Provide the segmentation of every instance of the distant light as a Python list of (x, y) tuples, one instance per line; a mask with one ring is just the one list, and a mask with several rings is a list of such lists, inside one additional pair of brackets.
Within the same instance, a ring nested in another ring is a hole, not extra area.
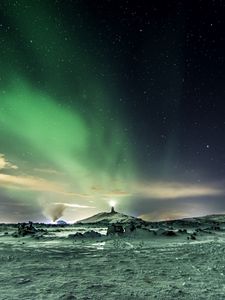
[(109, 203), (110, 207), (115, 207), (116, 203), (116, 201), (114, 200), (110, 200)]

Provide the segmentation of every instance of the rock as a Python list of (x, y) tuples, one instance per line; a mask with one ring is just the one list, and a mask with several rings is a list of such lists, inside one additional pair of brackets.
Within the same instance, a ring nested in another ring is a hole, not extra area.
[(183, 229), (179, 229), (178, 232), (179, 233), (183, 234), (187, 234), (187, 230), (185, 229), (181, 230)]
[(186, 238), (189, 240), (190, 238), (192, 240), (196, 240), (196, 236), (192, 234)]
[(124, 229), (122, 225), (118, 223), (113, 223), (115, 224), (110, 224), (107, 229), (107, 235), (120, 235), (124, 234)]
[(19, 284), (25, 284), (30, 282), (32, 281), (28, 278), (22, 278), (16, 283)]
[(74, 234), (70, 234), (69, 233), (68, 238), (76, 238), (74, 239), (79, 238), (77, 239), (84, 238), (97, 238), (102, 236), (101, 234), (92, 230), (90, 231), (84, 232), (83, 234), (79, 232), (78, 232)]
[(220, 226), (216, 225), (214, 226), (212, 226), (208, 229), (213, 230), (221, 230)]
[(156, 234), (157, 233), (153, 230), (150, 230), (146, 228), (142, 227), (144, 228), (137, 228), (134, 233), (135, 233), (135, 236), (138, 237), (147, 238), (147, 239), (155, 236)]
[(47, 233), (47, 230), (41, 229), (36, 229), (31, 221), (28, 222), (30, 223), (19, 223), (17, 226), (17, 232), (15, 232), (11, 235), (14, 237), (23, 237), (29, 235), (34, 237), (37, 238), (43, 237), (44, 234)]
[(159, 235), (163, 235), (165, 231), (166, 230), (162, 228), (158, 228), (156, 231), (156, 234)]
[(36, 239), (40, 239), (43, 238), (44, 234), (44, 232), (40, 232), (38, 231), (32, 236)]
[(92, 231), (88, 231), (83, 234), (83, 237), (88, 238), (94, 238), (101, 237), (101, 234), (95, 231), (91, 230)]
[(30, 220), (28, 224), (26, 223), (24, 223), (18, 224), (18, 235), (21, 236), (32, 235), (36, 233), (37, 231), (38, 230), (34, 227), (32, 222)]
[(69, 233), (68, 238), (83, 238), (83, 234), (79, 232), (74, 233), (76, 234), (70, 234)]
[(135, 231), (136, 229), (136, 227), (134, 223), (132, 222), (126, 226), (125, 227), (125, 233), (129, 233), (128, 234)]
[(58, 299), (63, 300), (76, 300), (77, 298), (71, 293), (67, 294), (65, 294), (61, 297)]
[(193, 233), (190, 237), (190, 239), (195, 240), (196, 240), (196, 237)]
[(177, 234), (173, 231), (169, 230), (165, 230), (162, 234), (162, 235), (170, 237), (176, 236)]
[(18, 238), (19, 236), (20, 235), (16, 232), (14, 232), (13, 234), (12, 232), (12, 237)]

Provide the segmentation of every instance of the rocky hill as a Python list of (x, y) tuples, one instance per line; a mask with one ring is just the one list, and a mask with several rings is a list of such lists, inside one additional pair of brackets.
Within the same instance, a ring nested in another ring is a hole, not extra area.
[(137, 224), (138, 223), (143, 223), (145, 222), (141, 219), (126, 215), (115, 211), (113, 207), (112, 208), (110, 212), (105, 212), (99, 213), (95, 215), (85, 219), (79, 221), (75, 224), (93, 224), (98, 225), (96, 224), (106, 225), (116, 223), (123, 223), (123, 224), (132, 222)]

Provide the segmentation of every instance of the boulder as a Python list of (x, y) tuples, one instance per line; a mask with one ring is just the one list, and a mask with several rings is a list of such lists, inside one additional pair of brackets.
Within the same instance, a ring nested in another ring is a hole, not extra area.
[(187, 230), (185, 229), (180, 229), (179, 228), (178, 233), (184, 234), (187, 234)]
[(136, 227), (134, 223), (132, 222), (126, 226), (125, 226), (124, 230), (125, 228), (125, 233), (128, 234), (135, 231), (136, 229)]
[(96, 238), (101, 237), (101, 234), (93, 230), (89, 231), (88, 231), (83, 234), (83, 237), (88, 238)]
[(68, 236), (69, 238), (73, 238), (77, 239), (78, 237), (78, 239), (83, 238), (97, 238), (102, 236), (101, 234), (95, 231), (91, 230), (91, 231), (84, 232), (83, 234), (79, 232), (77, 232), (74, 234), (69, 234)]
[(177, 235), (176, 232), (175, 232), (171, 230), (165, 230), (162, 234), (162, 235), (170, 237), (173, 237)]
[(76, 234), (69, 234), (68, 237), (71, 238), (76, 238), (74, 239), (79, 238), (83, 238), (83, 234), (79, 232), (74, 233)]
[(47, 234), (47, 230), (41, 229), (36, 229), (31, 221), (28, 222), (30, 223), (19, 223), (17, 226), (17, 232), (15, 232), (11, 235), (14, 237), (18, 237), (31, 236), (39, 238), (43, 236), (46, 232)]
[(123, 235), (124, 233), (124, 229), (122, 225), (118, 223), (113, 223), (115, 224), (110, 224), (107, 229), (107, 235)]
[(26, 223), (19, 223), (18, 226), (18, 234), (19, 236), (34, 235), (38, 230), (34, 227), (32, 222), (30, 220), (28, 224)]

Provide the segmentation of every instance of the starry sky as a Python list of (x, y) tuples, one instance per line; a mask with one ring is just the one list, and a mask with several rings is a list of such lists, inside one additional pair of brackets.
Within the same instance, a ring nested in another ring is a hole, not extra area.
[(88, 0), (60, 1), (2, 0), (0, 4), (0, 222), (14, 222), (29, 221), (49, 222), (61, 217), (70, 223), (102, 211), (107, 211), (112, 201), (116, 202), (116, 210), (148, 220), (159, 220), (197, 216), (215, 213), (225, 213), (225, 86), (224, 82), (225, 66), (225, 4), (221, 0), (171, 1)]

